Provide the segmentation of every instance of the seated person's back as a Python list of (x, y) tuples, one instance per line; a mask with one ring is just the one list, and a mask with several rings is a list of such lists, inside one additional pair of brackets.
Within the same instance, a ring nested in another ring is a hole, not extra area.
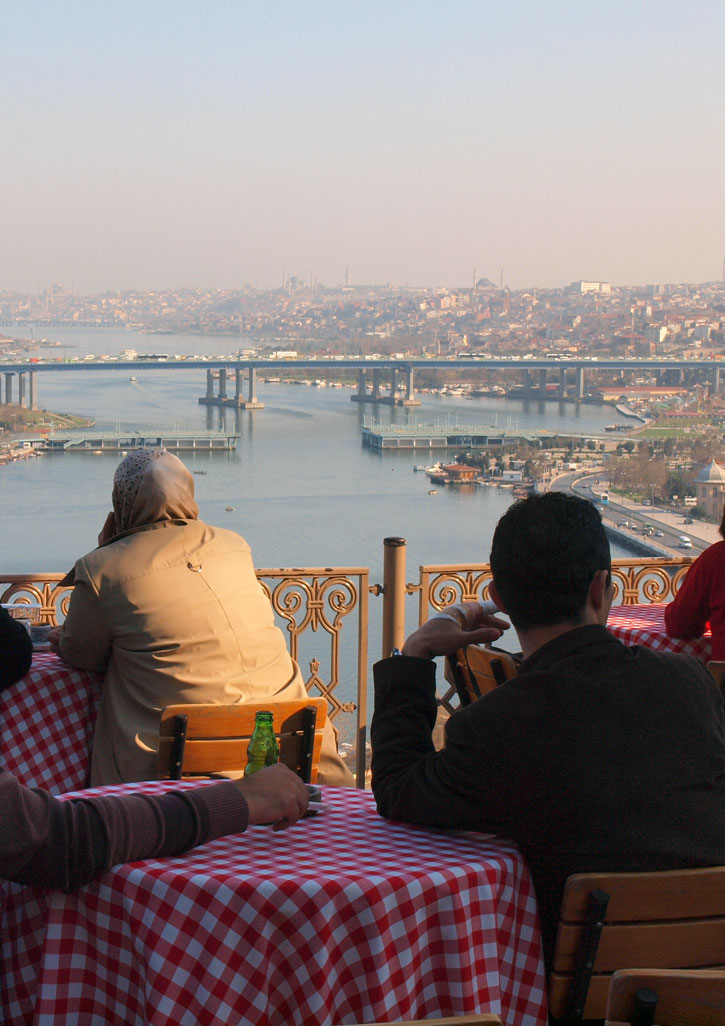
[[(75, 563), (73, 596), (59, 640), (60, 655), (72, 665), (106, 671), (94, 741), (91, 781), (93, 785), (155, 778), (160, 712), (166, 705), (182, 703), (305, 700), (307, 693), (299, 669), (289, 655), (282, 632), (275, 626), (272, 608), (255, 575), (250, 548), (238, 534), (207, 525), (198, 519), (191, 474), (177, 457), (160, 450), (136, 450), (119, 465), (114, 481), (113, 508), (96, 549)], [(349, 784), (353, 778), (337, 755), (333, 731), (328, 725), (320, 765), (321, 782)]]
[(468, 635), (449, 620), (431, 620), (407, 640), (402, 655), (377, 664), (375, 710), (372, 724), (373, 788), (381, 814), (431, 825), (486, 830), (514, 837), (530, 864), (539, 904), (547, 959), (551, 954), (563, 884), (569, 873), (588, 870), (650, 870), (725, 863), (725, 725), (722, 697), (707, 671), (694, 660), (621, 645), (604, 627), (612, 596), (609, 550), (599, 514), (589, 502), (552, 492), (516, 503), (498, 524), (491, 552), (492, 596), (516, 626), (525, 659), (517, 675), (474, 704), (453, 714), (447, 724), (445, 748), (435, 753), (429, 735), (435, 715), (435, 667), (430, 659), (472, 641), (492, 640), (500, 633), (485, 616)]
[(29, 634), (21, 622), (14, 619), (6, 609), (0, 607), (0, 690), (5, 688), (15, 683), (29, 670), (32, 659), (32, 642)]

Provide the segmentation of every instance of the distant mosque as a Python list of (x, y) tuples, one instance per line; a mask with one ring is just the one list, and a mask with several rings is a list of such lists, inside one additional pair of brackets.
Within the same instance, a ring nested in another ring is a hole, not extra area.
[(714, 460), (702, 469), (695, 480), (697, 500), (697, 505), (706, 512), (708, 516), (718, 520), (721, 518), (725, 501), (725, 469)]

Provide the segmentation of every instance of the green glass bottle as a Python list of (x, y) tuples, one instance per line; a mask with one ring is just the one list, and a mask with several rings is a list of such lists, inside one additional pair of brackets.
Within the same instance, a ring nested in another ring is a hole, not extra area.
[(258, 711), (255, 716), (255, 727), (247, 749), (247, 763), (244, 776), (250, 776), (258, 771), (279, 761), (279, 748), (273, 726), (273, 713), (268, 711)]

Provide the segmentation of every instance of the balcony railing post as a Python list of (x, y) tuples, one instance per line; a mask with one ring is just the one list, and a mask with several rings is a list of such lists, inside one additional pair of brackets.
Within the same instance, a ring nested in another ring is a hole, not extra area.
[(399, 648), (403, 645), (405, 630), (406, 560), (406, 539), (398, 537), (389, 537), (384, 539), (383, 598), (382, 657), (386, 659), (394, 648)]

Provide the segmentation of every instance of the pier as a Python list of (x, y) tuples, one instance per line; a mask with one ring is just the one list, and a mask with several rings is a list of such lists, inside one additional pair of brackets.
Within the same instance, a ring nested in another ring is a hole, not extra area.
[(198, 433), (119, 433), (106, 432), (90, 434), (58, 436), (54, 434), (46, 438), (26, 440), (44, 452), (88, 452), (100, 454), (107, 452), (125, 452), (140, 448), (164, 448), (172, 452), (190, 452), (229, 451), (236, 449), (239, 435), (216, 432)]
[(383, 425), (372, 421), (362, 426), (362, 443), (377, 450), (395, 450), (408, 449), (423, 450), (496, 446), (502, 447), (506, 444), (514, 444), (524, 441), (531, 442), (540, 436), (535, 433), (526, 434), (518, 431), (504, 431), (494, 425), (455, 425), (445, 424)]

